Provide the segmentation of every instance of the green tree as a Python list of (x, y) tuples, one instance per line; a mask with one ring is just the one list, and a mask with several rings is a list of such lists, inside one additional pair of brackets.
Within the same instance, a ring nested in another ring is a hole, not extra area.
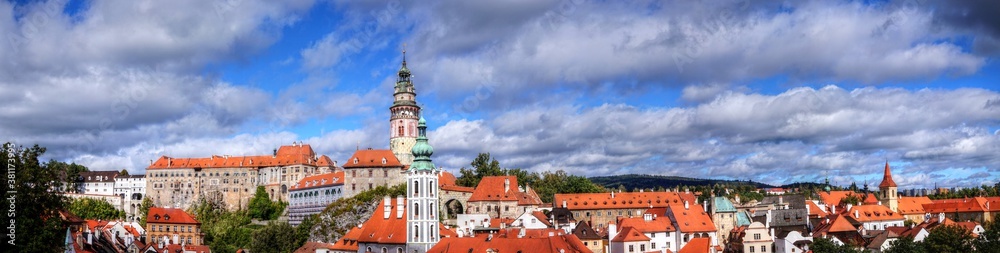
[(252, 233), (252, 239), (249, 244), (250, 252), (261, 253), (277, 253), (292, 252), (302, 245), (296, 233), (289, 233), (296, 230), (286, 222), (280, 222), (272, 221), (266, 226)]
[(818, 237), (814, 239), (813, 243), (810, 247), (811, 250), (816, 253), (858, 253), (862, 252), (847, 244), (843, 244), (839, 245), (835, 243), (831, 240), (826, 238)]
[(89, 169), (85, 166), (73, 163), (68, 163), (52, 160), (50, 160), (45, 167), (56, 172), (58, 176), (59, 180), (59, 184), (64, 187), (64, 191), (71, 192), (76, 192), (76, 189), (74, 187), (80, 173), (89, 171)]
[(927, 237), (922, 242), (926, 251), (927, 252), (950, 253), (969, 252), (973, 252), (972, 243), (973, 239), (970, 231), (956, 225), (945, 225), (933, 229)]
[(882, 252), (884, 253), (923, 253), (927, 252), (921, 242), (915, 242), (912, 237), (901, 237), (896, 240), (891, 242), (889, 248)]
[(148, 197), (144, 197), (141, 203), (139, 211), (140, 225), (145, 228), (147, 220), (147, 215), (149, 210), (153, 205), (153, 203), (151, 199), (147, 196)]
[(122, 169), (119, 173), (120, 176), (129, 176), (128, 170), (126, 169)]
[(495, 176), (504, 175), (504, 172), (497, 160), (491, 157), (490, 153), (481, 153), (469, 164), (473, 169), (460, 168), (460, 174), (455, 183), (461, 186), (476, 187), (482, 178), (488, 176)]
[(985, 231), (980, 234), (973, 242), (974, 247), (981, 252), (991, 252), (995, 253), (1000, 252), (1000, 215), (995, 215), (993, 221), (987, 223), (983, 225)]
[(83, 219), (92, 219), (109, 220), (123, 218), (125, 215), (124, 211), (119, 210), (109, 203), (105, 201), (86, 198), (79, 198), (81, 199), (76, 199), (71, 202), (68, 208), (69, 211)]
[(841, 200), (840, 204), (848, 204), (857, 205), (861, 203), (862, 201), (861, 197), (859, 194), (855, 194), (851, 193), (853, 194), (849, 194)]
[(595, 184), (585, 177), (580, 176), (570, 175), (564, 171), (560, 170), (554, 172), (545, 172), (541, 174), (539, 182), (532, 186), (543, 202), (550, 203), (552, 202), (555, 194), (564, 193), (585, 193), (606, 192), (604, 188)]
[(39, 162), (39, 157), (45, 153), (46, 149), (37, 145), (28, 148), (16, 147), (11, 143), (5, 143), (0, 149), (0, 164), (8, 170), (8, 180), (3, 180), (4, 192), (4, 209), (13, 206), (15, 216), (10, 219), (3, 219), (4, 227), (15, 226), (14, 237), (4, 236), (9, 247), (4, 251), (21, 252), (62, 252), (66, 233), (66, 228), (63, 223), (58, 212), (67, 208), (68, 200), (61, 194), (68, 179), (74, 179), (78, 177), (78, 172), (74, 173), (68, 166), (60, 166), (65, 163), (53, 161), (43, 164)]
[(248, 204), (249, 215), (252, 219), (267, 220), (271, 220), (276, 219), (280, 216), (287, 204), (283, 202), (277, 202), (271, 201), (263, 186), (258, 186), (254, 196)]

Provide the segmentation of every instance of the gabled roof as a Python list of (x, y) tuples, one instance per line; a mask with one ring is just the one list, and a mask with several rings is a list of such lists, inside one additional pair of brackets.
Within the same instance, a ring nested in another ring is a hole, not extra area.
[(736, 214), (737, 221), (736, 226), (747, 226), (751, 224), (751, 219), (747, 213), (748, 212), (742, 211)]
[(831, 215), (829, 223), (824, 222), (819, 225), (816, 230), (818, 232), (825, 232), (832, 233), (843, 232), (856, 231), (857, 229), (847, 218), (841, 215)]
[(550, 227), (552, 226), (551, 222), (548, 221), (548, 219), (543, 212), (539, 211), (534, 211), (533, 210), (532, 215), (537, 219), (543, 224)]
[(891, 176), (891, 172), (890, 167), (888, 161), (885, 164), (883, 179), (879, 186), (880, 188), (887, 187), (897, 187), (896, 183), (893, 180)]
[(370, 149), (366, 150), (357, 150), (342, 166), (345, 168), (390, 168), (403, 167), (403, 166), (392, 152), (391, 150), (379, 150)]
[(325, 243), (321, 242), (317, 242), (307, 241), (304, 245), (295, 250), (294, 253), (313, 253), (317, 252), (317, 249), (332, 249), (334, 246), (334, 244)]
[(697, 202), (695, 197), (692, 193), (666, 192), (619, 192), (615, 193), (585, 193), (563, 194), (554, 194), (553, 207), (561, 207), (565, 203), (567, 209), (572, 210), (616, 209), (643, 209), (657, 207), (666, 207), (672, 203), (682, 203), (687, 200), (692, 203)]
[(808, 217), (807, 213), (805, 209), (782, 209), (778, 210), (771, 210), (772, 219), (769, 225), (773, 227), (794, 226), (803, 226), (807, 225), (807, 221)]
[(339, 185), (343, 185), (345, 173), (342, 171), (338, 171), (336, 172), (316, 175), (310, 176), (304, 178), (288, 189), (290, 191), (304, 190)]
[(622, 230), (610, 241), (615, 242), (625, 242), (646, 241), (650, 241), (650, 238), (640, 231), (632, 227), (622, 227)]
[(810, 216), (813, 217), (819, 217), (826, 216), (829, 214), (827, 211), (820, 207), (814, 202), (810, 200), (806, 200), (806, 207)]
[(704, 212), (703, 206), (696, 204), (690, 204), (688, 209), (685, 209), (683, 204), (670, 204), (668, 208), (669, 208), (672, 215), (671, 220), (675, 222), (677, 227), (680, 232), (714, 232), (718, 230), (711, 219), (710, 215)]
[(930, 203), (922, 205), (926, 213), (944, 213), (967, 212), (984, 212), (986, 200), (985, 198), (978, 197), (976, 198), (948, 199), (940, 200), (934, 200)]
[(886, 206), (880, 205), (857, 205), (859, 206), (854, 206), (844, 215), (848, 215), (855, 220), (862, 222), (904, 220), (906, 219), (903, 216), (893, 211)]
[(519, 205), (541, 205), (540, 197), (529, 187), (523, 193), (518, 187), (518, 182), (516, 176), (488, 176), (482, 178), (470, 197), (468, 202), (485, 201), (517, 201)]
[(316, 166), (321, 167), (325, 167), (332, 166), (335, 164), (334, 163), (331, 158), (326, 155), (322, 155), (317, 159)]
[(672, 224), (669, 218), (661, 216), (656, 216), (646, 221), (645, 216), (648, 215), (653, 216), (650, 214), (644, 214), (643, 217), (622, 218), (618, 220), (618, 227), (631, 227), (643, 233), (673, 232), (677, 230)]
[(306, 144), (297, 144), (293, 145), (281, 146), (274, 154), (268, 155), (244, 156), (223, 156), (215, 155), (205, 158), (175, 158), (166, 156), (162, 156), (150, 165), (147, 169), (197, 168), (230, 168), (253, 167), (263, 167), (297, 165), (311, 165), (315, 166), (318, 162), (316, 157), (310, 145)]
[[(359, 242), (372, 243), (395, 244), (406, 244), (407, 228), (407, 211), (405, 207), (405, 199), (400, 200), (396, 198), (391, 198), (387, 207), (383, 201), (378, 202), (377, 207), (370, 218), (365, 222), (361, 228), (361, 233), (358, 239)], [(402, 207), (403, 211), (401, 215), (397, 215), (397, 205)], [(386, 207), (389, 209), (388, 217), (385, 216)]]
[(897, 208), (898, 212), (904, 215), (918, 214), (921, 215), (925, 213), (923, 206), (923, 204), (928, 204), (932, 202), (928, 197), (924, 196), (922, 197), (900, 197), (898, 200), (898, 206)]
[(147, 214), (147, 223), (160, 223), (183, 224), (201, 224), (195, 218), (181, 209), (176, 208), (172, 208), (150, 207), (150, 208)]
[(801, 194), (788, 194), (786, 195), (770, 196), (766, 196), (762, 199), (758, 205), (773, 205), (777, 206), (782, 205), (787, 205), (791, 209), (801, 209), (805, 208), (804, 206), (805, 196)]
[(692, 238), (685, 246), (678, 251), (678, 253), (706, 253), (710, 252), (711, 247), (711, 243), (710, 238), (706, 237), (701, 237), (697, 238)]
[(864, 200), (862, 202), (863, 204), (870, 205), (875, 205), (879, 203), (879, 201), (873, 193), (868, 193)]
[(985, 205), (985, 210), (992, 212), (1000, 212), (1000, 196), (996, 197), (986, 197), (982, 199), (985, 201), (981, 202)]
[(581, 221), (577, 223), (577, 224), (572, 233), (580, 239), (583, 240), (599, 240), (604, 238), (598, 233), (585, 221)]
[(828, 192), (822, 191), (819, 194), (821, 201), (827, 205), (832, 205), (834, 206), (839, 205), (842, 199), (855, 193), (851, 191), (832, 191)]
[(358, 240), (362, 232), (362, 227), (354, 226), (338, 240), (334, 244), (330, 249), (332, 250), (349, 251), (354, 251), (356, 252), (359, 248), (358, 244)]

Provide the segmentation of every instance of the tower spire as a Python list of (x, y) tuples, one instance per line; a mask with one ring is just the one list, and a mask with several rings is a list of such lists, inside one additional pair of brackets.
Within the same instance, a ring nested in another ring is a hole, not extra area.
[(880, 188), (883, 187), (897, 187), (897, 186), (893, 179), (892, 179), (890, 167), (888, 161), (886, 161), (884, 169), (884, 174), (883, 179), (879, 186)]

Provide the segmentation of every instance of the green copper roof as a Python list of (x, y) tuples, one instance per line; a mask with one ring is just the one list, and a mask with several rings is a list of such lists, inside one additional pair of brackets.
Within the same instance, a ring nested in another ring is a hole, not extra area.
[(418, 130), (419, 134), (416, 143), (411, 150), (411, 151), (414, 156), (414, 160), (409, 169), (415, 171), (426, 170), (433, 170), (436, 168), (430, 157), (433, 155), (433, 148), (428, 142), (426, 135), (426, 121), (422, 116), (418, 122)]
[(737, 215), (737, 222), (736, 226), (742, 226), (746, 225), (747, 226), (751, 224), (751, 220), (747, 213), (745, 212), (738, 212)]
[(733, 204), (728, 198), (724, 197), (715, 197), (713, 201), (715, 206), (716, 212), (736, 212), (737, 210)]

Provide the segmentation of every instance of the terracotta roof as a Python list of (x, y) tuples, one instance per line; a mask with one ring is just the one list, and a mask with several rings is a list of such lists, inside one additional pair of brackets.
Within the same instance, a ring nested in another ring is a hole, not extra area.
[[(405, 208), (405, 198), (401, 204), (396, 198), (391, 198), (388, 208), (390, 208), (388, 218), (384, 217), (386, 207), (383, 201), (379, 201), (375, 210), (370, 218), (365, 222), (361, 228), (361, 234), (358, 238), (358, 242), (393, 244), (405, 244), (407, 232), (407, 211)], [(404, 208), (401, 217), (397, 216), (397, 203)]]
[(893, 211), (886, 206), (880, 205), (857, 205), (859, 206), (854, 206), (845, 214), (860, 222), (882, 221), (901, 220), (905, 219), (903, 216)]
[(983, 203), (985, 206), (986, 210), (993, 212), (997, 212), (1000, 211), (1000, 197), (986, 197), (984, 198), (983, 199)]
[(307, 241), (304, 245), (295, 250), (294, 253), (315, 253), (317, 249), (332, 249), (334, 246), (334, 244), (325, 243), (321, 242), (317, 242)]
[(358, 243), (358, 238), (360, 237), (362, 229), (358, 226), (353, 227), (333, 245), (330, 249), (333, 250), (348, 251), (352, 251), (356, 252), (359, 248)]
[(955, 226), (956, 225), (963, 228), (974, 236), (974, 237), (978, 237), (978, 235), (974, 233), (972, 233), (979, 224), (977, 222), (971, 221), (967, 221), (963, 222), (955, 222)]
[(316, 166), (321, 167), (325, 167), (332, 166), (335, 164), (334, 163), (331, 158), (326, 155), (322, 155), (317, 159)]
[(367, 150), (357, 150), (342, 166), (345, 168), (375, 168), (398, 167), (404, 167), (390, 150), (377, 150), (369, 149)]
[(923, 207), (923, 204), (928, 204), (932, 202), (928, 197), (924, 196), (922, 197), (900, 197), (898, 200), (898, 206), (897, 208), (898, 212), (904, 215), (918, 214), (921, 215), (926, 213)]
[(172, 208), (150, 207), (147, 216), (147, 223), (161, 223), (184, 224), (201, 224), (189, 214), (182, 209)]
[(632, 227), (622, 227), (621, 231), (610, 241), (615, 242), (625, 242), (646, 241), (650, 241), (650, 238), (643, 233), (637, 229)]
[(888, 161), (887, 161), (885, 165), (883, 179), (879, 186), (880, 188), (885, 187), (897, 187), (896, 183), (892, 179), (890, 167)]
[(817, 231), (827, 232), (831, 233), (842, 232), (856, 231), (858, 229), (852, 225), (850, 221), (848, 221), (846, 217), (839, 215), (833, 215), (829, 223), (822, 223), (817, 229)]
[(986, 200), (985, 198), (978, 197), (976, 198), (948, 199), (942, 200), (934, 200), (930, 203), (922, 205), (926, 213), (943, 213), (966, 212), (984, 212)]
[(873, 193), (868, 193), (866, 197), (862, 202), (864, 204), (876, 204), (876, 206), (879, 202), (879, 201)]
[(170, 244), (160, 248), (158, 244), (151, 244), (146, 248), (151, 248), (158, 252), (180, 252), (191, 251), (197, 253), (207, 253), (211, 252), (210, 247), (206, 245), (184, 245), (183, 247), (179, 244)]
[(338, 185), (344, 185), (344, 171), (337, 171), (337, 172), (315, 175), (306, 177), (301, 180), (291, 187), (290, 186), (289, 191), (303, 190), (316, 188), (333, 186)]
[(678, 251), (678, 253), (706, 253), (710, 252), (711, 247), (711, 243), (710, 238), (706, 237), (701, 237), (697, 238), (692, 238), (685, 246)]
[(806, 207), (809, 213), (809, 216), (814, 217), (819, 217), (826, 216), (829, 214), (827, 211), (820, 207), (815, 203), (813, 201), (807, 200), (806, 203)]
[[(523, 237), (519, 238), (514, 230), (507, 232), (503, 230), (495, 235), (485, 234), (480, 234), (473, 237), (453, 237), (443, 238), (433, 247), (427, 253), (452, 252), (486, 252), (491, 249), (495, 252), (554, 252), (577, 253), (588, 253), (592, 252), (575, 236), (571, 234), (564, 234), (552, 236), (538, 236), (531, 233)], [(528, 230), (525, 232), (530, 232), (533, 230)]]
[(624, 209), (628, 208), (637, 209), (644, 209), (654, 207), (666, 207), (671, 203), (682, 203), (686, 200), (690, 202), (696, 202), (696, 197), (690, 193), (666, 192), (621, 192), (619, 193), (585, 193), (563, 194), (555, 194), (553, 204), (554, 207), (561, 207), (565, 203), (567, 209), (572, 210), (614, 209)]
[(438, 176), (438, 180), (439, 186), (448, 185), (458, 185), (456, 184), (457, 178), (452, 173), (445, 171), (442, 170), (439, 174)]
[(662, 216), (657, 216), (646, 221), (645, 217), (640, 217), (622, 218), (618, 220), (618, 227), (624, 228), (625, 227), (631, 227), (643, 233), (673, 232), (677, 230), (672, 224), (669, 218)]
[(519, 205), (541, 205), (540, 197), (529, 187), (527, 187), (526, 192), (521, 192), (518, 186), (518, 182), (516, 176), (488, 176), (482, 178), (470, 197), (468, 202), (485, 201), (517, 201)]
[(842, 199), (855, 193), (851, 191), (832, 191), (828, 192), (822, 191), (819, 194), (821, 201), (827, 205), (831, 205), (835, 206), (839, 204)]
[(229, 168), (252, 167), (286, 166), (291, 165), (316, 165), (318, 161), (310, 146), (305, 144), (297, 144), (288, 146), (281, 146), (278, 150), (275, 155), (239, 156), (223, 156), (215, 155), (205, 158), (175, 158), (166, 156), (162, 156), (146, 169), (194, 168)]
[(713, 232), (717, 231), (716, 227), (711, 219), (711, 216), (706, 213), (701, 205), (697, 204), (690, 204), (688, 209), (684, 209), (684, 204), (670, 204), (669, 208), (673, 216), (672, 220), (676, 222), (679, 231), (686, 233), (691, 232)]
[(548, 219), (543, 212), (539, 211), (534, 211), (533, 210), (532, 215), (542, 223), (547, 226), (551, 227), (553, 225), (549, 221)]

